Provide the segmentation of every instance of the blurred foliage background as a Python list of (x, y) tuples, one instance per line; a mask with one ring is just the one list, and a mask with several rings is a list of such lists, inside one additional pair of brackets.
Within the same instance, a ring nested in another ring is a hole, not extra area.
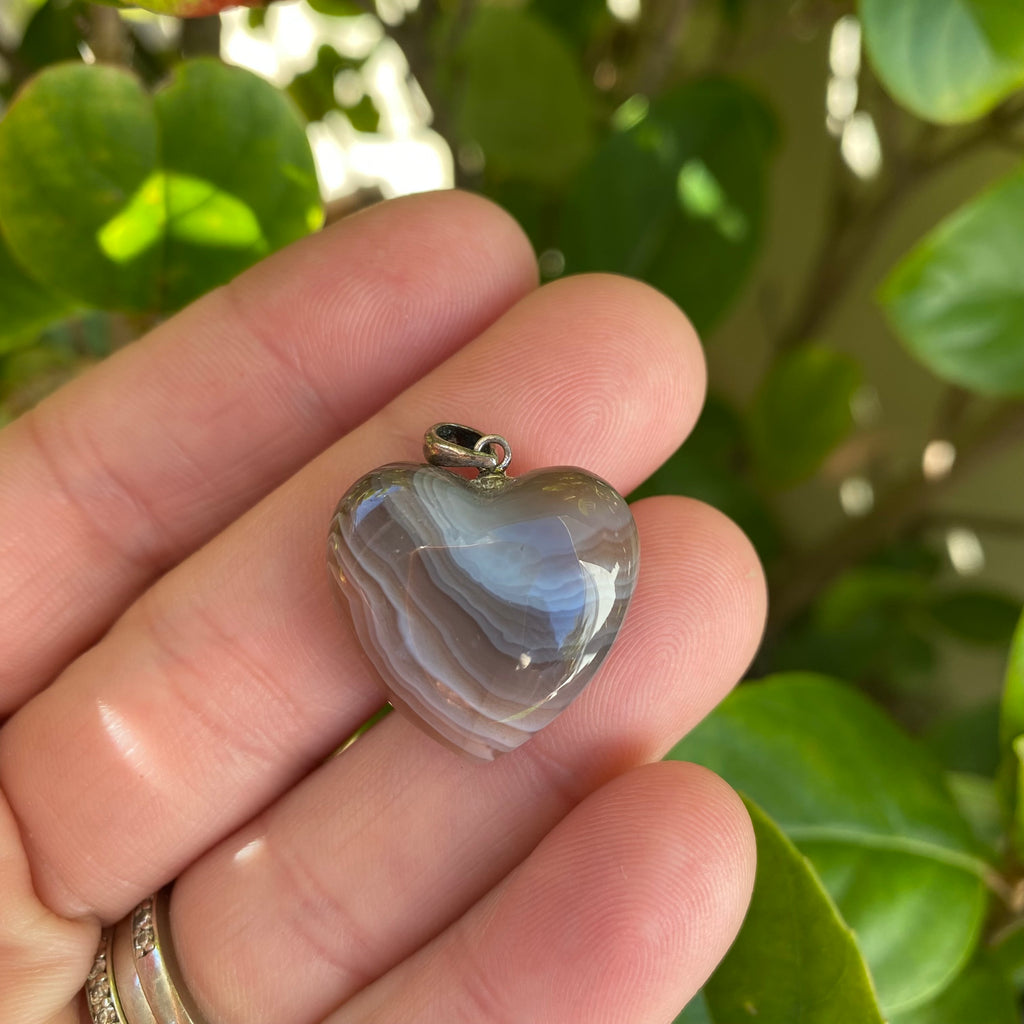
[(1018, 798), (1024, 739), (1024, 404), (1024, 9), (1018, 0), (305, 0), (218, 14), (219, 0), (150, 0), (147, 11), (76, 0), (6, 0), (0, 23), (0, 420), (14, 419), (54, 387), (274, 249), (374, 201), (411, 191), (455, 185), (484, 192), (513, 212), (533, 239), (544, 279), (595, 269), (643, 277), (679, 302), (703, 334), (710, 367), (710, 400), (692, 439), (640, 491), (690, 494), (722, 508), (750, 534), (770, 575), (771, 616), (753, 677), (672, 754), (712, 765), (748, 797), (761, 851), (754, 903), (734, 950), (680, 1022), (1002, 1024), (1019, 1021), (1024, 977), (1024, 811)]

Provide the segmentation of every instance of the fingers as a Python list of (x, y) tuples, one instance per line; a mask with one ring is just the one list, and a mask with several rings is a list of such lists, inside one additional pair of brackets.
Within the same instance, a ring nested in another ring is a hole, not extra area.
[(665, 763), (638, 768), (610, 783), (569, 814), (512, 875), (443, 934), (330, 1016), (326, 1024), (463, 1024), (529, 1022), (533, 1024), (666, 1024), (699, 988), (726, 951), (741, 923), (753, 881), (755, 854), (750, 822), (738, 798), (717, 778), (693, 765)]
[(423, 428), (440, 418), (505, 430), (516, 447), (517, 473), (542, 464), (580, 463), (628, 491), (679, 445), (697, 415), (704, 389), (703, 358), (691, 328), (673, 304), (643, 285), (612, 277), (568, 279), (530, 294), (479, 338), (303, 470), (208, 546), (160, 580), (108, 635), (0, 730), (0, 780), (24, 827), (39, 893), (53, 909), (72, 916), (92, 912), (114, 919), (281, 792), (380, 705), (379, 690), (349, 623), (337, 616), (324, 569), (326, 528), (336, 501), (349, 484), (377, 463), (417, 457)]
[(20, 1024), (45, 1024), (70, 1003), (88, 970), (95, 951), (99, 930), (93, 923), (62, 921), (39, 902), (33, 891), (29, 868), (14, 817), (0, 793), (0, 918), (0, 1018)]
[(0, 434), (0, 553), (5, 569), (0, 585), (0, 719), (48, 682), (69, 658), (91, 643), (150, 580), (199, 545), (337, 437), (349, 430), (482, 330), (535, 283), (535, 263), (528, 244), (510, 217), (469, 194), (445, 193), (385, 203), (266, 260), (228, 287), (212, 293), (54, 396)]
[[(621, 636), (597, 678), (575, 705), (521, 749), (488, 766), (466, 764), (394, 714), (184, 873), (176, 884), (172, 908), (182, 961), (192, 987), (218, 1024), (288, 1018), (292, 1024), (310, 1024), (394, 966), (454, 920), (518, 864), (573, 805), (617, 773), (662, 754), (721, 699), (753, 655), (765, 614), (764, 585), (755, 555), (738, 529), (709, 507), (686, 499), (650, 499), (635, 506), (643, 554), (638, 588)], [(232, 944), (232, 935), (251, 936), (242, 950)]]

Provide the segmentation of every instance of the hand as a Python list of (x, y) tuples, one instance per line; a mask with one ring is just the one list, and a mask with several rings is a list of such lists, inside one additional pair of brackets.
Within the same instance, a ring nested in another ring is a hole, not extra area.
[(173, 878), (172, 931), (185, 981), (211, 1024), (346, 1024), (652, 1024), (670, 1021), (723, 956), (741, 921), (752, 882), (755, 849), (740, 800), (708, 771), (679, 763), (651, 764), (718, 702), (752, 658), (764, 616), (764, 583), (752, 548), (731, 522), (698, 501), (657, 497), (634, 506), (642, 543), (642, 573), (630, 615), (608, 661), (581, 699), (529, 744), (490, 765), (465, 762), (392, 714), (338, 757), (323, 761), (383, 700), (350, 626), (335, 610), (325, 567), (325, 534), (336, 500), (362, 472), (389, 460), (419, 461), (422, 431), (442, 419), (506, 433), (515, 447), (517, 473), (542, 465), (580, 464), (628, 493), (681, 443), (699, 412), (705, 381), (701, 350), (687, 321), (670, 302), (642, 284), (611, 277), (570, 278), (536, 290), (533, 253), (512, 220), (480, 199), (453, 192), (394, 201), (360, 214), (267, 260), (66, 387), (0, 433), (0, 718), (0, 906), (0, 1019), (11, 1024), (88, 1021), (79, 995), (101, 928)]

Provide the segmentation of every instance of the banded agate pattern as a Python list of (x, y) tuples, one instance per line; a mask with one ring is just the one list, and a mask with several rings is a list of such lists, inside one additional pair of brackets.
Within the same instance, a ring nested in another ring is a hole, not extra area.
[(571, 703), (598, 669), (619, 630), (635, 586), (639, 553), (636, 526), (625, 500), (605, 482), (577, 468), (544, 469), (515, 478), (494, 475), (472, 480), (432, 465), (393, 464), (376, 469), (359, 480), (340, 501), (330, 526), (328, 563), (339, 592), (346, 597), (361, 642), (383, 680), (391, 702), (446, 745), (485, 761), (519, 746)]

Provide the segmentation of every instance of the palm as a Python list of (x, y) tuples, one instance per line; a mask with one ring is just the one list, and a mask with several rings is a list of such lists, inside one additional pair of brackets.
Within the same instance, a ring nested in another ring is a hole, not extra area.
[(323, 535), (335, 499), (372, 464), (416, 455), (417, 437), (437, 419), (477, 423), (514, 437), (518, 468), (575, 462), (629, 491), (680, 443), (698, 413), (704, 381), (700, 349), (683, 317), (652, 290), (617, 278), (580, 278), (533, 291), (533, 257), (512, 222), (479, 200), (452, 194), (402, 200), (356, 217), (273, 258), (194, 305), (0, 433), (0, 513), (4, 574), (0, 584), (0, 715), (11, 715), (0, 735), (0, 1017), (24, 1022), (73, 1021), (83, 1012), (76, 997), (95, 951), (99, 923), (116, 920), (141, 898), (177, 876), (171, 919), (186, 981), (212, 1024), (350, 1022), (666, 1022), (701, 984), (736, 932), (752, 879), (750, 828), (734, 795), (705, 771), (678, 764), (649, 765), (719, 700), (750, 659), (763, 616), (763, 581), (751, 548), (734, 527), (706, 506), (683, 499), (650, 499), (635, 506), (644, 554), (638, 594), (619, 643), (587, 694), (532, 743), (490, 766), (465, 763), (392, 715), (340, 757), (319, 762), (381, 703), (374, 680), (347, 625), (337, 618), (323, 566)]

